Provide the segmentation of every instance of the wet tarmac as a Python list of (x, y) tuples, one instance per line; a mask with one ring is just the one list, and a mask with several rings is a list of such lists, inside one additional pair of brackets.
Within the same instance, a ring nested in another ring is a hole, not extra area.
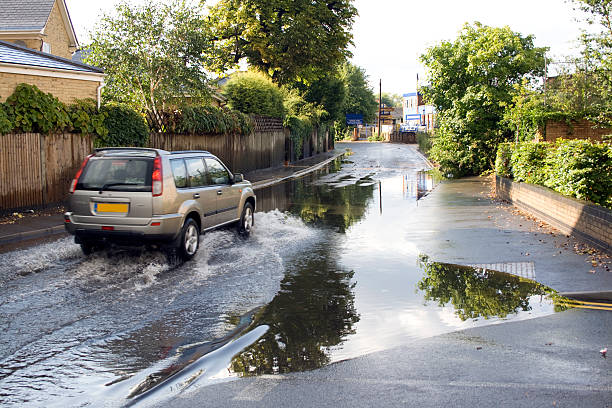
[(69, 237), (0, 255), (0, 403), (4, 406), (145, 406), (163, 402), (189, 391), (236, 378), (314, 370), (332, 363), (394, 348), (410, 341), (470, 328), (549, 315), (566, 310), (570, 305), (552, 289), (535, 281), (535, 266), (527, 262), (495, 263), (490, 259), (471, 257), (459, 262), (446, 256), (445, 248), (454, 245), (450, 240), (434, 237), (441, 225), (429, 200), (436, 184), (423, 158), (411, 146), (374, 144), (354, 148), (353, 154), (335, 162), (314, 175), (259, 190), (256, 229), (249, 240), (242, 240), (230, 229), (205, 234), (198, 257), (185, 264), (169, 264), (162, 253), (138, 250), (111, 249), (86, 258)]

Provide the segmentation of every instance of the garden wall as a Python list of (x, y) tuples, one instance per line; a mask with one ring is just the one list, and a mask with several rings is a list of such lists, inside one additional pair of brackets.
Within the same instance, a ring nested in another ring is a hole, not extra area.
[(518, 183), (506, 178), (496, 176), (496, 196), (500, 199), (510, 202), (519, 208), (535, 217), (544, 221), (566, 234), (572, 235), (608, 253), (612, 253), (612, 211), (592, 203), (563, 196), (553, 190), (540, 186), (524, 183)]
[(571, 121), (569, 125), (564, 121), (548, 121), (546, 124), (545, 134), (543, 137), (539, 135), (538, 140), (552, 142), (558, 139), (586, 139), (596, 141), (602, 141), (602, 136), (612, 134), (612, 129), (608, 128), (599, 128), (592, 122), (585, 120), (580, 120), (578, 121)]

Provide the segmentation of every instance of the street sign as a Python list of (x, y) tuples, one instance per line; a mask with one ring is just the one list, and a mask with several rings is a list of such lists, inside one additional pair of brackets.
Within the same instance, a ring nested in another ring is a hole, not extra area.
[(346, 114), (346, 124), (350, 126), (355, 126), (362, 125), (364, 124), (363, 119), (363, 115), (361, 114)]

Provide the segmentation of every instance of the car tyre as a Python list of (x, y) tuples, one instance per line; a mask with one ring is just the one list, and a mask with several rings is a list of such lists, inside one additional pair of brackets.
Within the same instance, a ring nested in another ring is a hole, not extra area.
[(240, 220), (238, 226), (238, 231), (239, 235), (245, 238), (249, 237), (252, 231), (254, 224), (254, 211), (252, 203), (247, 202), (244, 206)]
[(199, 226), (196, 221), (189, 217), (185, 222), (181, 230), (178, 246), (177, 248), (178, 254), (183, 260), (188, 260), (194, 257), (199, 247), (199, 239), (200, 231)]

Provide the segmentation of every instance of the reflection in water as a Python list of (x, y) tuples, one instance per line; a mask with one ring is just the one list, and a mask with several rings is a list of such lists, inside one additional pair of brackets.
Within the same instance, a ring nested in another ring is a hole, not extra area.
[(256, 317), (255, 325), (267, 324), (271, 329), (258, 341), (233, 359), (231, 368), (235, 373), (245, 376), (282, 373), (309, 370), (321, 367), (330, 361), (328, 354), (329, 349), (343, 342), (347, 335), (354, 333), (353, 326), (359, 320), (354, 303), (353, 284), (349, 283), (354, 273), (338, 269), (334, 257), (327, 246), (322, 246), (306, 260), (297, 262), (297, 271), (289, 275), (282, 281), (279, 293)]
[(462, 320), (473, 319), (481, 317), (488, 319), (492, 317), (504, 318), (511, 314), (531, 310), (531, 298), (535, 296), (550, 298), (554, 303), (556, 312), (568, 309), (563, 303), (564, 299), (558, 295), (550, 288), (531, 280), (497, 271), (430, 261), (427, 256), (421, 255), (419, 263), (427, 275), (417, 284), (417, 288), (425, 292), (424, 299), (438, 302), (439, 306), (444, 306), (450, 303), (454, 307), (456, 315)]
[(421, 171), (408, 175), (403, 175), (402, 186), (404, 199), (414, 199), (418, 200), (422, 198), (432, 191), (435, 185), (435, 181), (430, 171)]
[[(277, 209), (286, 211), (301, 218), (304, 222), (318, 226), (331, 227), (344, 234), (349, 227), (363, 218), (367, 207), (373, 196), (376, 185), (371, 177), (366, 176), (357, 180), (353, 180), (347, 185), (341, 176), (336, 183), (316, 184), (311, 184), (312, 179), (308, 177), (262, 189), (257, 191), (258, 205), (258, 211), (268, 211)], [(338, 170), (333, 167), (326, 169), (326, 173), (333, 173)]]

